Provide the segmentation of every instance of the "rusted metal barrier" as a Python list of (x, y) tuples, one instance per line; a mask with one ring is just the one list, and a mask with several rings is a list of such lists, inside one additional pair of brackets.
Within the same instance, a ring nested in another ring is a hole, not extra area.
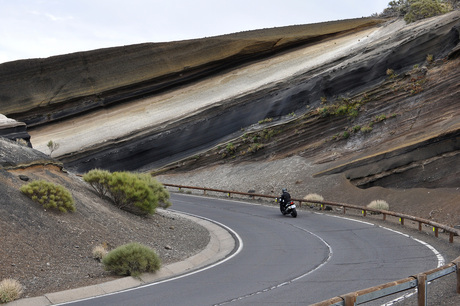
[[(332, 298), (318, 303), (312, 304), (314, 306), (328, 306), (332, 305), (341, 306), (353, 306), (374, 300), (397, 293), (415, 288), (417, 288), (419, 306), (427, 305), (427, 283), (444, 276), (456, 272), (457, 280), (456, 289), (458, 294), (460, 294), (460, 256), (452, 262), (441, 267), (417, 274), (404, 279), (399, 280), (364, 289), (341, 296)], [(453, 244), (454, 236), (460, 236), (460, 230), (432, 221), (417, 217), (395, 212), (375, 209), (349, 204), (324, 201), (316, 201), (292, 198), (293, 201), (299, 202), (299, 207), (304, 203), (320, 204), (322, 210), (326, 210), (326, 205), (342, 207), (345, 215), (347, 209), (352, 209), (361, 210), (364, 217), (370, 212), (382, 214), (384, 222), (388, 215), (399, 218), (399, 222), (403, 225), (405, 219), (417, 222), (419, 231), (422, 231), (422, 224), (426, 224), (433, 227), (436, 237), (438, 237), (438, 231), (441, 229), (449, 233), (449, 242)], [(209, 192), (225, 193), (229, 198), (234, 194), (248, 196), (255, 200), (255, 197), (272, 199), (277, 198), (272, 196), (252, 193), (215, 189), (162, 183), (164, 186), (182, 189), (202, 190), (205, 195)]]
[[(342, 207), (345, 215), (347, 209), (354, 209), (362, 212), (362, 216), (366, 217), (368, 212), (382, 214), (384, 222), (387, 218), (387, 216), (392, 216), (398, 218), (401, 225), (404, 225), (405, 220), (410, 220), (418, 223), (418, 227), (419, 231), (422, 231), (422, 225), (425, 224), (431, 226), (436, 237), (439, 235), (439, 229), (441, 229), (449, 234), (449, 242), (453, 244), (454, 236), (460, 236), (460, 230), (446, 225), (425, 219), (400, 213), (389, 211), (369, 208), (350, 204), (325, 201), (316, 201), (292, 198), (293, 201), (298, 202), (301, 208), (302, 203), (309, 203), (321, 205), (321, 209), (325, 210), (327, 206)], [(165, 186), (179, 188), (179, 190), (185, 189), (202, 190), (205, 195), (209, 192), (214, 192), (227, 194), (228, 197), (232, 197), (232, 195), (239, 195), (248, 196), (253, 199), (257, 198), (268, 198), (275, 199), (277, 198), (271, 195), (267, 195), (243, 192), (216, 189), (201, 187), (177, 185), (178, 184), (162, 184)]]
[(310, 306), (324, 306), (328, 305), (345, 306), (352, 306), (361, 304), (404, 291), (417, 288), (418, 306), (427, 305), (427, 292), (426, 288), (428, 283), (436, 279), (450, 274), (456, 272), (457, 274), (457, 293), (460, 293), (460, 256), (452, 262), (441, 267), (424, 272), (418, 274), (407, 278), (387, 283), (350, 293), (313, 304)]

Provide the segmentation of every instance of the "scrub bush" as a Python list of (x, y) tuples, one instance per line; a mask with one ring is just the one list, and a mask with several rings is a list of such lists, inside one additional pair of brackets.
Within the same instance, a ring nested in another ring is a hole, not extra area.
[(435, 0), (409, 0), (410, 5), (407, 14), (404, 16), (404, 20), (408, 23), (415, 22), (415, 21), (435, 16), (444, 14), (450, 11), (451, 9), (448, 4), (443, 1)]
[(105, 170), (98, 169), (94, 169), (83, 175), (83, 177), (84, 181), (90, 184), (91, 187), (102, 197), (103, 197), (107, 196), (108, 188), (108, 182), (111, 174), (109, 171)]
[(84, 175), (83, 179), (90, 184), (93, 188), (102, 198), (107, 197), (119, 208), (126, 211), (139, 215), (155, 214), (155, 210), (158, 205), (164, 208), (171, 206), (169, 199), (169, 193), (161, 184), (148, 174), (139, 174), (127, 172), (111, 172), (104, 170), (94, 169)]
[(23, 292), (23, 288), (21, 284), (17, 281), (13, 279), (5, 279), (0, 282), (0, 303), (6, 303), (19, 299)]
[(320, 205), (322, 204), (310, 202), (311, 201), (323, 201), (324, 199), (321, 195), (314, 193), (311, 194), (309, 194), (304, 197), (304, 200), (306, 200), (308, 205), (309, 204), (311, 207)]
[(71, 194), (65, 187), (58, 185), (42, 180), (37, 180), (23, 186), (19, 190), (30, 198), (35, 202), (40, 204), (46, 209), (50, 209), (57, 210), (64, 213), (69, 212), (67, 211), (74, 212), (76, 209), (74, 204), (74, 200)]
[(94, 247), (92, 251), (93, 258), (101, 261), (108, 253), (106, 245), (98, 245)]
[(383, 210), (389, 210), (389, 205), (386, 201), (382, 200), (375, 200), (373, 201), (367, 205), (367, 208)]
[(161, 261), (155, 251), (148, 247), (137, 243), (128, 243), (130, 244), (123, 245), (109, 252), (102, 260), (103, 263), (106, 270), (121, 276), (138, 276), (145, 272), (155, 272), (161, 267)]
[(119, 208), (138, 215), (145, 215), (154, 213), (158, 202), (158, 198), (149, 187), (147, 183), (141, 179), (138, 178), (137, 175), (127, 172), (115, 172), (110, 175), (108, 183), (108, 192), (114, 204)]
[(170, 196), (169, 192), (164, 187), (164, 186), (149, 174), (138, 174), (138, 177), (142, 180), (146, 182), (149, 187), (154, 193), (157, 196), (158, 200), (158, 205), (163, 208), (165, 209), (171, 206), (172, 204), (169, 200)]

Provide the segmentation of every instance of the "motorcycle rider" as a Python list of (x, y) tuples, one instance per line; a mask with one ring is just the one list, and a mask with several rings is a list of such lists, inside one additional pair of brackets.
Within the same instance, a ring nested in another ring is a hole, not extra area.
[(285, 206), (291, 202), (291, 197), (286, 188), (283, 188), (282, 191), (282, 193), (280, 197), (280, 205), (281, 205)]

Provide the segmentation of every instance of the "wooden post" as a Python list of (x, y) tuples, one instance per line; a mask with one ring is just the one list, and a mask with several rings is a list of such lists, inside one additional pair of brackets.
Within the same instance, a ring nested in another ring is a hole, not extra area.
[(439, 231), (438, 227), (435, 227), (434, 229), (435, 233), (435, 237), (438, 237), (438, 233)]
[(363, 216), (366, 217), (367, 213), (367, 211), (365, 210), (363, 210)]
[(346, 214), (346, 208), (347, 207), (343, 206), (343, 214)]
[(427, 304), (426, 293), (426, 282), (427, 278), (426, 274), (418, 274), (417, 277), (417, 281), (418, 301), (418, 306), (426, 306)]
[(460, 257), (459, 257), (452, 262), (455, 264), (457, 269), (456, 268), (457, 280), (457, 286), (456, 284), (457, 293), (460, 294)]
[(400, 219), (401, 225), (404, 225), (404, 218), (401, 217)]
[(422, 222), (419, 221), (418, 224), (418, 230), (421, 231), (422, 231)]
[(450, 232), (449, 241), (451, 243), (453, 243), (454, 239), (454, 233)]
[(203, 194), (206, 195), (207, 195), (207, 190), (205, 189), (203, 189)]
[(341, 297), (343, 298), (345, 303), (344, 305), (347, 306), (355, 306), (356, 300), (356, 293), (350, 293), (343, 296)]
[(387, 214), (383, 213), (383, 221), (386, 221), (386, 215)]

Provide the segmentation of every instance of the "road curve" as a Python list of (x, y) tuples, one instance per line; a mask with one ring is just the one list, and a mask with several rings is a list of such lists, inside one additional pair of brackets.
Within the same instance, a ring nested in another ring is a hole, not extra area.
[(409, 237), (369, 223), (308, 212), (300, 211), (298, 218), (282, 216), (276, 207), (253, 205), (236, 201), (172, 194), (173, 207), (177, 210), (198, 215), (217, 221), (235, 230), (242, 239), (244, 247), (235, 257), (210, 269), (171, 281), (157, 283), (117, 294), (71, 303), (70, 305), (245, 305), (301, 305), (309, 304), (360, 289), (403, 278), (438, 266), (438, 258), (431, 249)]

